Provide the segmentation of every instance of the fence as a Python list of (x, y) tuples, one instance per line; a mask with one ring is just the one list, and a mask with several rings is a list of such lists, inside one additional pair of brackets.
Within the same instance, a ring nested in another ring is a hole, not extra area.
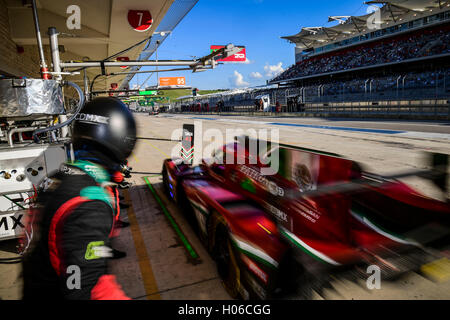
[[(263, 95), (269, 95), (273, 113), (299, 113), (314, 116), (322, 116), (326, 114), (332, 116), (385, 116), (395, 118), (401, 117), (449, 119), (449, 108), (450, 90), (448, 86), (450, 75), (448, 71), (432, 73), (426, 78), (421, 78), (421, 75), (376, 78), (372, 79), (357, 79), (344, 82), (331, 82), (300, 87), (282, 88), (270, 88), (250, 89), (196, 97), (177, 103), (174, 110), (187, 112), (231, 112), (247, 114), (257, 111), (257, 98)], [(277, 111), (274, 106), (279, 106)]]

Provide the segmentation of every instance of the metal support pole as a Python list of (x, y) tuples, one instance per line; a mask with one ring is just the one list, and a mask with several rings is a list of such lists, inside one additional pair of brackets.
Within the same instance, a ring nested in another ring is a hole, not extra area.
[(138, 86), (138, 89), (140, 89), (143, 85), (145, 89), (145, 86), (144, 86), (147, 81), (152, 77), (155, 72), (155, 71), (151, 72), (150, 74), (140, 86)]
[[(156, 72), (156, 70), (146, 70), (144, 71), (136, 71), (122, 72), (118, 72), (108, 73), (104, 76), (114, 76), (130, 74), (135, 74), (152, 73), (152, 74)], [(190, 68), (175, 68), (173, 69), (169, 69), (159, 70), (159, 72), (163, 72), (182, 71), (193, 70)]]
[(404, 98), (405, 94), (405, 80), (407, 75), (405, 75), (404, 77), (403, 75), (402, 82), (402, 98)]
[[(104, 62), (104, 66), (107, 67), (134, 66), (193, 66), (198, 65), (199, 61), (187, 60), (161, 60), (157, 61), (151, 60), (145, 61), (124, 61), (120, 62), (112, 61), (108, 61)], [(99, 67), (100, 69), (102, 63), (99, 61), (95, 62), (91, 61), (89, 62), (61, 62), (60, 65), (61, 68), (74, 68), (95, 67)]]
[(447, 69), (444, 73), (443, 82), (443, 90), (445, 91), (443, 91), (445, 94), (446, 90), (446, 83), (447, 73)]
[[(158, 39), (156, 42), (155, 54), (156, 62), (158, 62), (158, 50), (160, 42)], [(156, 70), (157, 80), (156, 87), (159, 87), (159, 77), (158, 66), (156, 66)]]
[[(55, 27), (49, 27), (48, 31), (50, 46), (51, 54), (52, 58), (53, 72), (56, 73), (55, 79), (58, 81), (62, 81), (61, 71), (60, 60), (58, 40), (58, 33)], [(61, 127), (61, 137), (64, 138), (68, 136), (68, 126)], [(64, 123), (67, 119), (67, 115), (59, 115), (59, 123)]]
[(435, 79), (436, 83), (436, 100), (438, 97), (438, 82), (439, 80), (438, 73), (436, 70), (436, 75)]
[(232, 44), (228, 44), (227, 46), (206, 56), (195, 60), (162, 60), (152, 61), (148, 60), (142, 61), (99, 61), (77, 62), (59, 62), (59, 68), (77, 68), (75, 69), (91, 67), (109, 67), (132, 66), (186, 66), (191, 67), (194, 71), (201, 71), (209, 69), (213, 69), (216, 65), (214, 58), (222, 54), (224, 58), (229, 57), (240, 50)]
[(33, 16), (35, 28), (37, 43), (40, 61), (40, 70), (42, 79), (50, 79), (50, 75), (47, 73), (48, 71), (47, 65), (45, 59), (40, 31), (40, 27), (38, 15), (37, 11), (36, 0), (32, 0), (32, 4)]
[(84, 77), (83, 82), (84, 80), (84, 92), (86, 101), (89, 101), (89, 97), (90, 93), (89, 92), (89, 80), (87, 76), (87, 73), (86, 69), (83, 69)]
[(399, 82), (402, 76), (400, 75), (397, 79), (397, 97), (398, 99), (399, 91)]
[[(60, 59), (58, 41), (58, 33), (55, 27), (49, 27), (48, 32), (50, 42), (50, 46), (51, 54), (52, 58), (53, 72), (57, 73), (61, 73)], [(62, 76), (60, 74), (56, 74), (56, 78), (57, 82), (62, 80)]]

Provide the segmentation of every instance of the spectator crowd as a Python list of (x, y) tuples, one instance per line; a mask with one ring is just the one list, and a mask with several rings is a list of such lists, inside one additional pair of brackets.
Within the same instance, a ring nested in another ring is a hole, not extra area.
[(273, 79), (272, 81), (288, 80), (289, 79), (340, 71), (388, 63), (393, 63), (411, 59), (441, 54), (450, 53), (450, 26), (428, 30), (423, 30), (415, 32), (369, 43), (365, 45), (359, 45), (354, 47), (312, 57), (304, 60), (289, 68), (284, 72)]

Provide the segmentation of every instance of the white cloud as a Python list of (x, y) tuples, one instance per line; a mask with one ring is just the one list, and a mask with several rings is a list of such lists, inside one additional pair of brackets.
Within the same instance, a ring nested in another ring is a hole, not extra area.
[(234, 74), (230, 79), (231, 84), (236, 87), (241, 87), (248, 86), (249, 84), (248, 82), (244, 81), (243, 75), (238, 72), (235, 69)]
[(251, 77), (249, 78), (257, 79), (261, 79), (263, 77), (261, 73), (257, 72), (251, 72), (249, 76)]
[(285, 70), (282, 67), (282, 62), (277, 63), (279, 64), (273, 65), (268, 65), (264, 66), (265, 75), (268, 77), (273, 77), (279, 74)]
[(224, 61), (220, 63), (229, 64), (251, 64), (255, 62), (251, 60), (250, 61), (247, 57), (246, 60), (241, 62), (239, 61)]

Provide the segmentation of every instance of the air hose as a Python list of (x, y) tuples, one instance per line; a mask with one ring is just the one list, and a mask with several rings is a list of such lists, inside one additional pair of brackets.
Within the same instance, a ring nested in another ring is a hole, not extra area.
[(20, 257), (4, 258), (0, 258), (0, 264), (14, 264), (22, 262), (22, 257), (18, 256)]
[(85, 97), (83, 92), (80, 87), (76, 84), (72, 82), (68, 81), (65, 81), (64, 84), (71, 86), (76, 90), (78, 94), (80, 99), (76, 110), (72, 116), (70, 118), (63, 122), (56, 125), (45, 128), (35, 130), (33, 133), (33, 139), (36, 143), (40, 142), (40, 138), (37, 136), (40, 134), (51, 131), (57, 130), (72, 123), (75, 118), (78, 114), (83, 106), (85, 101)]

